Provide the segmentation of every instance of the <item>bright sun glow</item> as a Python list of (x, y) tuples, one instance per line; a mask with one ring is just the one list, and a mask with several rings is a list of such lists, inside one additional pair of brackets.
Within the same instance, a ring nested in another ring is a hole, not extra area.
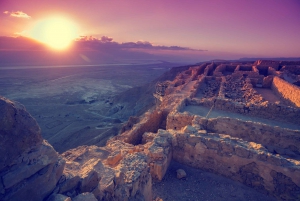
[(75, 24), (71, 21), (65, 18), (61, 17), (51, 17), (53, 18), (48, 18), (40, 21), (36, 24), (30, 32), (30, 37), (41, 42), (46, 44), (52, 48), (59, 50), (66, 49), (77, 36), (78, 38), (77, 32), (77, 28)]

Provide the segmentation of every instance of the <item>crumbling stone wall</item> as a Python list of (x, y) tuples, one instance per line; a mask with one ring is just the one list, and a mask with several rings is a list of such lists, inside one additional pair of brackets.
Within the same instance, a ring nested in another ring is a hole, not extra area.
[(289, 66), (284, 66), (279, 70), (282, 71), (287, 71), (291, 73), (296, 75), (300, 75), (300, 65), (287, 65)]
[(157, 132), (161, 124), (164, 120), (163, 117), (165, 116), (162, 111), (158, 110), (154, 110), (153, 112), (148, 112), (143, 116), (138, 124), (133, 125), (132, 129), (124, 132), (110, 140), (119, 140), (123, 141), (127, 143), (133, 144), (135, 145), (141, 143), (142, 139), (142, 135), (146, 132)]
[(261, 144), (269, 149), (270, 152), (288, 156), (292, 158), (300, 154), (300, 131), (296, 130), (291, 130), (278, 127), (274, 127), (263, 124), (252, 122), (246, 122), (238, 119), (234, 119), (226, 117), (222, 118), (221, 117), (208, 119), (199, 116), (195, 116), (193, 120), (193, 124), (199, 124), (209, 132), (218, 133), (225, 133), (229, 134), (233, 137), (237, 137), (249, 142), (253, 142)]
[[(268, 119), (277, 120), (291, 123), (300, 124), (300, 109), (287, 106), (277, 103), (262, 102), (261, 104), (243, 103), (236, 103), (226, 99), (217, 98), (215, 102), (214, 108), (219, 109), (224, 111), (228, 111), (246, 115), (260, 117)], [(194, 101), (193, 104), (196, 105), (197, 101)]]
[(262, 102), (263, 99), (261, 95), (256, 92), (253, 88), (253, 84), (252, 86), (251, 81), (249, 78), (245, 78), (242, 76), (237, 77), (233, 76), (225, 76), (227, 77), (222, 77), (222, 81), (219, 94), (219, 97), (223, 97), (227, 99), (230, 99), (235, 102), (244, 103), (258, 103)]
[(173, 136), (172, 142), (173, 148), (173, 159), (179, 162), (190, 166), (219, 174), (240, 182), (261, 192), (270, 193), (280, 199), (297, 200), (300, 195), (300, 171), (298, 161), (284, 158), (278, 155), (270, 154), (262, 145), (252, 142), (247, 142), (240, 139), (221, 134), (197, 132), (197, 129), (188, 129), (191, 130), (187, 132), (169, 131)]
[(254, 64), (254, 65), (263, 66), (268, 66), (274, 68), (276, 70), (278, 70), (280, 63), (279, 61), (265, 60), (257, 60)]
[(191, 96), (193, 97), (196, 95), (200, 96), (205, 99), (206, 98), (215, 98), (218, 96), (219, 92), (220, 84), (222, 79), (219, 77), (207, 76), (203, 76), (196, 86), (195, 84), (196, 90), (196, 94)]
[(166, 129), (180, 130), (181, 129), (187, 125), (191, 125), (193, 120), (194, 116), (187, 112), (182, 113), (178, 112), (173, 112), (175, 113), (170, 113), (167, 118), (167, 124)]
[(293, 85), (278, 77), (274, 77), (273, 81), (272, 86), (273, 91), (279, 95), (282, 99), (296, 106), (296, 107), (300, 107), (300, 87)]
[(206, 63), (202, 64), (200, 66), (194, 67), (192, 69), (192, 80), (197, 80), (199, 75), (202, 75), (203, 74), (205, 69), (207, 65)]
[(203, 74), (206, 76), (211, 76), (212, 75), (216, 65), (215, 63), (210, 63), (212, 64), (207, 65), (205, 69)]

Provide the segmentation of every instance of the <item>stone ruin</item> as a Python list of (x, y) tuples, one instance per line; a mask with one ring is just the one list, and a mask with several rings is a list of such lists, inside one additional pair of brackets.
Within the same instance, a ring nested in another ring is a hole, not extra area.
[(174, 80), (158, 84), (156, 94), (158, 104), (139, 118), (130, 118), (118, 135), (110, 139), (105, 147), (89, 146), (81, 146), (67, 151), (59, 155), (41, 136), (39, 127), (34, 119), (26, 111), (23, 106), (2, 97), (0, 101), (0, 155), (0, 200), (46, 200), (50, 201), (67, 200), (152, 200), (152, 180), (162, 181), (172, 160), (224, 176), (282, 200), (300, 200), (300, 88), (287, 79), (286, 74), (297, 76), (300, 68), (299, 63), (284, 62), (258, 61), (253, 64), (245, 63), (205, 63), (199, 66), (194, 66), (178, 74)]

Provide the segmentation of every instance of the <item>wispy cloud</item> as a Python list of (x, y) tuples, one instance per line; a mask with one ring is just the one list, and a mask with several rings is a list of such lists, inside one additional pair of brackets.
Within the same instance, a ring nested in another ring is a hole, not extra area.
[(10, 12), (8, 11), (4, 11), (3, 13), (11, 16), (12, 17), (22, 18), (26, 19), (30, 19), (32, 17), (27, 14), (21, 11), (14, 11)]
[(103, 36), (100, 38), (96, 38), (92, 36), (82, 36), (76, 41), (81, 42), (82, 47), (88, 47), (94, 49), (96, 49), (104, 46), (106, 47), (122, 49), (128, 50), (132, 49), (133, 50), (161, 50), (182, 51), (186, 51), (184, 50), (193, 51), (206, 51), (208, 50), (195, 49), (187, 47), (175, 46), (169, 46), (155, 45), (152, 43), (147, 41), (143, 41), (131, 42), (120, 43), (113, 41), (113, 38), (107, 36)]

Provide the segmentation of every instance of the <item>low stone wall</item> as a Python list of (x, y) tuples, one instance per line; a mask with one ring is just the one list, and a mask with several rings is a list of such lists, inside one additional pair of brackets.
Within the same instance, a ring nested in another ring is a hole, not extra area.
[(194, 116), (187, 112), (182, 113), (178, 112), (173, 112), (169, 114), (167, 118), (167, 124), (166, 129), (180, 130), (181, 129), (187, 125), (191, 125), (193, 120)]
[(205, 69), (203, 74), (206, 76), (211, 76), (213, 73), (215, 66), (215, 65), (216, 64), (212, 63), (208, 65), (207, 65)]
[(261, 192), (270, 193), (279, 199), (292, 200), (297, 200), (300, 196), (300, 170), (299, 161), (288, 159), (288, 160), (280, 156), (269, 153), (262, 145), (251, 142), (250, 143), (225, 135), (211, 133), (205, 134), (197, 132), (183, 132), (173, 131), (169, 131), (173, 136), (172, 142), (173, 148), (173, 159), (179, 162), (196, 168), (200, 168), (210, 172), (216, 173), (240, 182)]
[(206, 63), (205, 63), (201, 65), (193, 68), (192, 71), (192, 80), (194, 80), (198, 79), (198, 76), (203, 74), (205, 69), (207, 65)]
[(300, 87), (293, 85), (278, 77), (274, 77), (273, 80), (272, 87), (273, 91), (279, 95), (282, 99), (298, 107), (300, 107)]
[(236, 119), (226, 117), (222, 118), (215, 118), (207, 119), (199, 116), (195, 116), (193, 120), (193, 124), (198, 124), (209, 132), (218, 133), (228, 134), (233, 137), (237, 137), (249, 142), (253, 142), (261, 144), (266, 147), (272, 152), (277, 153), (288, 156), (292, 158), (300, 154), (300, 131), (286, 129), (278, 127), (274, 127), (259, 123), (251, 122), (247, 122)]
[(132, 144), (136, 145), (141, 143), (142, 139), (142, 135), (146, 132), (157, 132), (161, 124), (164, 121), (163, 117), (165, 116), (162, 111), (156, 110), (152, 112), (147, 112), (141, 119), (139, 123), (134, 125), (132, 129), (124, 132), (117, 136), (116, 136), (108, 141), (109, 142), (116, 140), (120, 140), (130, 144)]
[(105, 147), (89, 146), (83, 146), (64, 152), (62, 155), (67, 162), (63, 174), (57, 187), (58, 191), (53, 194), (59, 193), (59, 195), (63, 194), (75, 200), (75, 196), (82, 193), (91, 192), (95, 198), (94, 200), (122, 200), (126, 201), (133, 200), (139, 200), (152, 201), (152, 180), (148, 163), (148, 156), (142, 151), (144, 147), (135, 146), (116, 140)]
[(287, 65), (289, 66), (284, 66), (279, 70), (282, 71), (287, 71), (291, 73), (296, 75), (300, 75), (300, 65)]
[[(264, 102), (260, 104), (254, 104), (236, 103), (231, 101), (227, 99), (223, 99), (219, 98), (217, 99), (216, 99), (214, 108), (216, 109), (220, 109), (220, 110), (233, 112), (245, 115), (260, 117), (267, 119), (276, 120), (287, 122), (291, 123), (300, 124), (300, 109), (282, 105), (275, 103), (270, 103)], [(195, 101), (192, 103), (195, 104)]]
[[(152, 178), (152, 179), (156, 180), (161, 181), (166, 173), (172, 159), (172, 146), (171, 148), (172, 137), (167, 131), (159, 129), (157, 133), (151, 133), (154, 138), (148, 143), (144, 145), (145, 148), (145, 152), (149, 158), (149, 163), (150, 171)], [(150, 132), (145, 134), (149, 136)]]

